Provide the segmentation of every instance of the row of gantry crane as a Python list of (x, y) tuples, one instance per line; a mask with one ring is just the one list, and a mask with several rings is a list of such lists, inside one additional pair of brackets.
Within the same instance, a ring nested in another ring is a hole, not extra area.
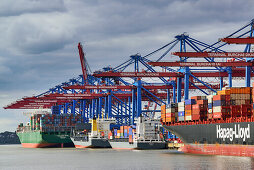
[[(251, 46), (254, 42), (253, 32), (254, 18), (248, 24), (217, 42), (212, 44), (205, 43), (193, 38), (186, 34), (177, 35), (173, 41), (142, 57), (140, 54), (131, 55), (129, 59), (123, 63), (115, 67), (106, 67), (97, 72), (91, 73), (81, 44), (79, 42), (78, 47), (82, 70), (82, 75), (56, 86), (37, 96), (25, 97), (10, 104), (3, 108), (8, 109), (51, 109), (53, 114), (81, 114), (84, 118), (85, 123), (94, 117), (101, 118), (115, 118), (118, 125), (130, 125), (134, 124), (134, 119), (142, 115), (146, 117), (154, 117), (156, 112), (160, 112), (160, 105), (179, 102), (184, 99), (188, 99), (190, 92), (199, 93), (206, 95), (213, 93), (225, 86), (233, 87), (233, 77), (245, 77), (245, 86), (249, 88), (251, 79), (254, 75), (253, 68), (253, 62), (254, 54), (251, 50)], [(223, 49), (229, 44), (240, 44), (244, 45), (244, 50), (240, 52), (227, 52)], [(226, 78), (229, 81), (225, 82)]]

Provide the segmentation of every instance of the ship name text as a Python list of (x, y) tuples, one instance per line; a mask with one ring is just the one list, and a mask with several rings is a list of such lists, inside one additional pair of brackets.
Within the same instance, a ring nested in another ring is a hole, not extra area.
[(230, 139), (228, 140), (233, 141), (234, 138), (239, 139), (243, 139), (244, 142), (247, 138), (250, 138), (250, 125), (249, 123), (247, 127), (241, 127), (239, 123), (237, 127), (236, 123), (234, 126), (234, 128), (223, 128), (219, 125), (216, 125), (216, 128), (217, 138), (223, 139), (224, 142), (226, 138), (227, 139)]

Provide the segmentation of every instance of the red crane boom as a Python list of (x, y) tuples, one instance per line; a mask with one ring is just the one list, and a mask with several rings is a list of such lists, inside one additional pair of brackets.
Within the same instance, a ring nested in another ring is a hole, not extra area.
[(87, 70), (86, 63), (87, 65), (85, 57), (85, 52), (84, 54), (83, 48), (80, 42), (78, 45), (79, 52), (80, 58), (80, 59), (82, 70), (84, 81), (87, 80), (88, 75)]

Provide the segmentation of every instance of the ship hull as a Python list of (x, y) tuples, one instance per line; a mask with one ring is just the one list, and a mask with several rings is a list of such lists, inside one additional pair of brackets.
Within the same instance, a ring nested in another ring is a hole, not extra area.
[(254, 133), (254, 122), (236, 122), (234, 123), (224, 123), (202, 124), (184, 125), (170, 126), (164, 125), (163, 127), (176, 135), (184, 142), (185, 146), (181, 148), (181, 151), (188, 153), (199, 154), (220, 155), (243, 156), (254, 156), (254, 139), (253, 141)]
[(93, 138), (89, 139), (88, 141), (84, 141), (76, 139), (74, 138), (76, 137), (71, 137), (71, 139), (73, 142), (76, 148), (111, 148), (111, 146), (107, 139)]
[(48, 133), (37, 131), (32, 131), (28, 132), (17, 132), (17, 134), (19, 138), (23, 148), (36, 148), (53, 147), (74, 147), (74, 146), (68, 134), (60, 134), (56, 132), (52, 133)]
[(141, 150), (158, 149), (167, 149), (167, 144), (166, 142), (158, 141), (151, 141), (153, 142), (145, 141), (139, 141), (131, 143), (124, 141), (110, 141), (110, 143), (113, 149), (125, 149), (130, 150), (134, 149)]
[(246, 146), (248, 145), (233, 145), (215, 144), (186, 144), (178, 150), (186, 153), (195, 154), (215, 155), (236, 156), (239, 156), (254, 157), (254, 145), (250, 146), (252, 145)]

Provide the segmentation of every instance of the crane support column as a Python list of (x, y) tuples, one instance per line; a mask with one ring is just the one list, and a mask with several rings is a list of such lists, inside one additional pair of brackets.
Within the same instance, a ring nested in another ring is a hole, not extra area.
[(112, 96), (110, 91), (110, 94), (108, 96), (108, 117), (109, 119), (112, 115)]
[(131, 121), (131, 125), (134, 125), (134, 118), (136, 114), (135, 115), (136, 111), (136, 89), (132, 89), (132, 108)]
[(95, 99), (92, 99), (92, 113), (91, 111), (92, 119), (95, 115)]
[(246, 87), (250, 87), (251, 73), (251, 67), (250, 66), (246, 66), (245, 80), (246, 86)]
[(97, 114), (99, 114), (99, 118), (102, 118), (102, 97), (99, 97), (98, 106), (98, 110)]
[(173, 103), (176, 103), (176, 83), (174, 81), (173, 86)]
[(232, 87), (232, 68), (230, 67), (228, 67), (228, 75), (229, 87)]
[(177, 102), (181, 102), (181, 90), (182, 80), (179, 76), (177, 79)]
[(220, 77), (220, 90), (222, 90), (223, 86), (223, 77)]
[(104, 109), (105, 113), (104, 114), (104, 118), (107, 118), (108, 116), (108, 98), (106, 97), (104, 97), (104, 101), (105, 101), (104, 105)]
[(83, 122), (85, 123), (87, 118), (86, 115), (86, 100), (82, 100), (82, 112)]
[(128, 103), (129, 103), (128, 107), (129, 111), (128, 110), (129, 115), (128, 113), (129, 122), (129, 126), (131, 122), (131, 97), (128, 97)]
[(142, 105), (141, 90), (141, 81), (139, 78), (137, 81), (137, 116), (138, 118), (141, 114), (142, 110)]
[(167, 89), (167, 104), (170, 104), (170, 89)]
[(185, 67), (185, 71), (184, 82), (184, 98), (186, 101), (189, 97), (189, 67)]
[(76, 100), (73, 100), (73, 103), (71, 111), (72, 114), (75, 115), (75, 112)]

